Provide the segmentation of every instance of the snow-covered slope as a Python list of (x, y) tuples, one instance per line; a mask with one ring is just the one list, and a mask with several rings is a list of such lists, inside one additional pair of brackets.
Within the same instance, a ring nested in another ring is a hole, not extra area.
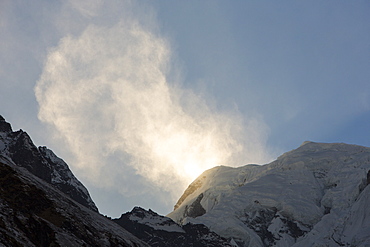
[(167, 215), (179, 224), (185, 224), (189, 222), (205, 224), (212, 230), (226, 238), (232, 238), (241, 246), (366, 246), (370, 241), (370, 214), (367, 206), (370, 202), (370, 189), (368, 185), (370, 181), (370, 148), (338, 143), (333, 144), (305, 142), (298, 148), (282, 155), (275, 161), (264, 166), (251, 165), (235, 168), (220, 166), (206, 171), (191, 184), (177, 203), (173, 212)]
[(56, 187), (76, 201), (89, 208), (95, 211), (99, 211), (96, 206), (85, 187), (73, 174), (66, 163), (61, 159), (56, 156), (53, 152), (45, 147), (36, 147), (27, 133), (21, 130), (13, 132), (10, 124), (6, 122), (4, 118), (0, 115), (0, 154), (7, 157), (19, 166), (24, 167), (33, 174)]

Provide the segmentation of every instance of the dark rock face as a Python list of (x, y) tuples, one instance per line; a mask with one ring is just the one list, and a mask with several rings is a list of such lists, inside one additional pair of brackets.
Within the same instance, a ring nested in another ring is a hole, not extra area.
[[(244, 223), (258, 234), (263, 242), (265, 243), (274, 241), (273, 235), (268, 231), (268, 226), (271, 222), (276, 216), (277, 209), (275, 208), (263, 208), (261, 207), (258, 211), (254, 212), (246, 212), (245, 216), (246, 219)], [(255, 203), (259, 204), (259, 202), (254, 201), (256, 202)]]
[(187, 247), (190, 246), (196, 247), (211, 246), (232, 246), (229, 241), (212, 232), (205, 226), (201, 224), (193, 225), (195, 224), (188, 224), (181, 226), (175, 223), (174, 221), (167, 217), (161, 216), (150, 210), (148, 211), (139, 207), (135, 207), (132, 211), (124, 214), (118, 219), (112, 220), (133, 234), (153, 247), (158, 246), (164, 247), (181, 246)]
[(70, 196), (73, 199), (79, 203), (95, 211), (99, 211), (98, 210), (91, 198), (88, 191), (84, 186), (73, 174), (66, 163), (58, 157), (50, 150), (45, 147), (39, 147), (38, 150), (42, 156), (51, 166), (52, 173), (51, 174), (51, 183), (63, 192)]
[(1, 154), (11, 159), (17, 165), (25, 168), (30, 172), (41, 179), (55, 186), (63, 192), (70, 196), (73, 199), (83, 205), (95, 211), (98, 211), (87, 190), (77, 178), (73, 175), (68, 166), (63, 160), (59, 158), (50, 150), (45, 147), (36, 147), (27, 133), (21, 130), (13, 132), (9, 123), (5, 122), (4, 118), (0, 116), (0, 154)]
[(0, 246), (115, 246), (147, 246), (147, 245), (108, 219), (91, 210), (78, 204), (46, 182), (36, 179), (34, 175), (25, 170), (14, 165), (5, 156), (0, 156)]
[[(273, 207), (267, 207), (259, 206), (259, 209), (255, 211), (250, 211), (245, 213), (245, 220), (242, 222), (255, 232), (261, 239), (263, 243), (267, 246), (271, 246), (276, 244), (276, 240), (278, 240), (282, 237), (278, 234), (274, 234), (270, 232), (268, 228), (272, 222), (278, 220), (282, 222), (282, 224), (286, 226), (279, 231), (280, 234), (288, 234), (296, 239), (302, 236), (308, 232), (302, 230), (295, 222), (279, 214), (277, 208)], [(259, 201), (255, 201), (256, 204), (259, 204)]]
[(4, 118), (0, 115), (0, 132), (12, 132), (12, 129), (10, 124), (6, 122)]
[(185, 211), (185, 213), (186, 217), (190, 217), (195, 218), (201, 216), (206, 213), (206, 210), (202, 207), (201, 203), (200, 203), (203, 197), (203, 193), (201, 193), (197, 198), (190, 206), (186, 206)]
[[(51, 202), (42, 191), (33, 185), (28, 185), (24, 184), (12, 168), (4, 164), (0, 164), (0, 188), (1, 208), (2, 214), (0, 220), (0, 224), (4, 230), (0, 232), (2, 243), (8, 246), (21, 246), (22, 244), (15, 232), (22, 232), (25, 238), (29, 239), (31, 243), (37, 246), (49, 246), (53, 243), (55, 243), (55, 235), (51, 227), (38, 217), (44, 214), (46, 217), (46, 212), (48, 212), (48, 216), (55, 219), (60, 218), (60, 216), (54, 209), (52, 200)], [(12, 215), (6, 215), (6, 212), (12, 212), (12, 208), (17, 212)], [(33, 233), (38, 232), (38, 234)]]
[(51, 178), (52, 170), (50, 165), (42, 156), (39, 152), (37, 148), (33, 143), (27, 133), (20, 130), (21, 131), (14, 132), (9, 135), (12, 141), (8, 147), (9, 152), (8, 156), (12, 159), (14, 163), (25, 168), (33, 174), (51, 184)]

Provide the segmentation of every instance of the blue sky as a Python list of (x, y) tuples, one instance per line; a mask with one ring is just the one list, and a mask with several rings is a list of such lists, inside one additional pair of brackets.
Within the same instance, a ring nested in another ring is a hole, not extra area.
[[(115, 216), (138, 205), (166, 214), (170, 211), (189, 181), (178, 174), (210, 168), (214, 164), (240, 165), (244, 162), (264, 163), (308, 140), (320, 142), (344, 142), (370, 147), (370, 31), (369, 2), (365, 1), (110, 1), (91, 1), (86, 5), (84, 1), (5, 1), (0, 2), (0, 113), (17, 129), (21, 128), (29, 133), (37, 145), (46, 145), (67, 162), (78, 177), (86, 184), (102, 213)], [(67, 65), (60, 63), (59, 56), (66, 60)], [(189, 161), (176, 164), (175, 159)], [(184, 150), (192, 154), (189, 159)], [(149, 132), (153, 128), (161, 131)], [(225, 140), (225, 146), (218, 140)], [(130, 98), (128, 92), (136, 96)]]
[[(352, 125), (359, 119), (369, 117), (369, 55), (369, 6), (368, 2), (328, 1), (323, 2), (317, 1), (236, 1), (233, 5), (220, 1), (214, 6), (215, 1), (203, 1), (200, 7), (197, 1), (183, 7), (177, 4), (159, 13), (160, 18), (174, 35), (177, 43), (181, 43), (178, 48), (179, 56), (187, 60), (188, 80), (193, 81), (200, 77), (212, 82), (211, 91), (221, 103), (236, 102), (240, 110), (247, 115), (251, 110), (261, 114), (271, 129), (269, 140), (271, 144), (288, 148), (294, 148), (304, 139), (333, 142), (340, 141), (369, 146), (369, 131), (366, 124), (357, 127), (361, 141), (353, 137)], [(173, 22), (173, 15), (179, 16)]]

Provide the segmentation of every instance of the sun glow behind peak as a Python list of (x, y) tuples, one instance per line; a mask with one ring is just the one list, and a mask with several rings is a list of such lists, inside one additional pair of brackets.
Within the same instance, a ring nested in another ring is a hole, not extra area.
[[(208, 107), (205, 100), (195, 93), (181, 88), (179, 83), (175, 85), (168, 82), (167, 78), (171, 67), (171, 50), (166, 40), (135, 21), (120, 21), (108, 27), (104, 26), (90, 25), (77, 37), (67, 36), (62, 39), (57, 47), (50, 50), (41, 76), (35, 88), (36, 97), (40, 106), (39, 118), (53, 127), (58, 137), (64, 140), (76, 159), (71, 164), (89, 180), (104, 187), (113, 187), (124, 193), (140, 193), (140, 189), (130, 191), (126, 189), (127, 180), (133, 180), (127, 172), (131, 169), (148, 183), (148, 188), (154, 185), (164, 191), (170, 192), (174, 199), (198, 176), (205, 170), (218, 165), (225, 164), (239, 165), (248, 162), (259, 162), (266, 157), (261, 147), (265, 142), (263, 124), (255, 124), (257, 120), (252, 118), (244, 122), (238, 113), (215, 112)], [(252, 147), (258, 147), (258, 152)]]

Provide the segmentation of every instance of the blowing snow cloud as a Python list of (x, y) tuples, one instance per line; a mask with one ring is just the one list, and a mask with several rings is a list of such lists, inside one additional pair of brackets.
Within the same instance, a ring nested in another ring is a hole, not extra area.
[(237, 113), (216, 112), (208, 107), (206, 101), (195, 93), (181, 88), (181, 83), (168, 82), (168, 76), (171, 71), (171, 51), (167, 40), (135, 21), (121, 21), (108, 27), (90, 24), (80, 35), (68, 35), (61, 39), (57, 47), (50, 49), (40, 78), (35, 88), (36, 97), (40, 107), (39, 112), (40, 120), (50, 125), (60, 139), (64, 141), (74, 157), (71, 165), (88, 179), (105, 187), (112, 187), (124, 193), (135, 189), (135, 183), (128, 184), (130, 170), (139, 175), (149, 185), (171, 193), (176, 198), (193, 179), (206, 169), (219, 165), (240, 165), (244, 163), (266, 161), (266, 155), (264, 151), (265, 129), (261, 123), (254, 119), (245, 122)]

